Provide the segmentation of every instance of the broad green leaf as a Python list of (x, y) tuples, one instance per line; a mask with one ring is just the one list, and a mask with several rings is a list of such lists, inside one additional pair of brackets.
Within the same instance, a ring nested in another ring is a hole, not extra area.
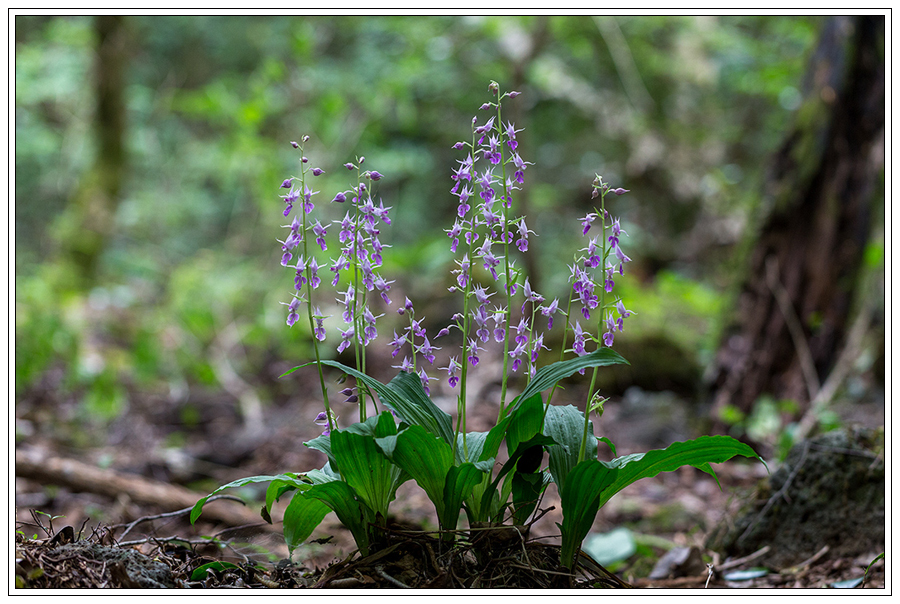
[(331, 448), (331, 439), (330, 435), (321, 435), (304, 443), (305, 446), (311, 449), (317, 450), (325, 454), (330, 464), (333, 468), (340, 468), (334, 458)]
[(194, 506), (191, 512), (190, 519), (191, 524), (194, 524), (197, 518), (201, 515), (203, 507), (209, 498), (228, 488), (235, 488), (247, 485), (252, 483), (269, 482), (278, 478), (278, 476), (271, 476), (263, 475), (258, 476), (243, 478), (231, 482), (218, 488), (207, 496), (200, 499)]
[(460, 511), (463, 501), (469, 498), (475, 488), (487, 474), (473, 463), (465, 463), (458, 466), (452, 466), (447, 473), (444, 489), (444, 512), (440, 524), (445, 528), (451, 530), (456, 528)]
[(536, 507), (541, 494), (549, 481), (549, 476), (544, 472), (537, 472), (530, 474), (516, 472), (512, 475), (511, 488), (513, 507), (513, 518), (514, 524), (525, 524), (528, 518)]
[(438, 437), (430, 433), (423, 426), (412, 425), (393, 437), (378, 439), (376, 443), (393, 462), (411, 476), (424, 491), (435, 506), (439, 517), (443, 517), (445, 480), (452, 465), (453, 455), (450, 446)]
[(511, 418), (506, 431), (505, 438), (507, 445), (507, 449), (510, 454), (518, 449), (520, 443), (528, 440), (541, 432), (543, 417), (543, 403), (539, 393), (526, 400), (507, 416)]
[(395, 411), (402, 420), (411, 425), (419, 425), (450, 443), (454, 442), (451, 417), (435, 405), (426, 395), (418, 377), (407, 372), (400, 372), (387, 386), (359, 371), (333, 360), (323, 360), (323, 364), (339, 369), (361, 381), (371, 390), (377, 394), (382, 403)]
[(368, 417), (365, 421), (353, 423), (342, 429), (343, 431), (366, 436), (374, 436), (376, 432), (382, 414), (376, 414)]
[(368, 525), (370, 521), (374, 521), (375, 514), (365, 503), (358, 498), (356, 492), (346, 483), (342, 481), (334, 481), (325, 483), (314, 485), (305, 492), (304, 496), (320, 500), (334, 511), (340, 521), (351, 533), (362, 555), (368, 555), (369, 541)]
[[(333, 454), (338, 464), (342, 478), (372, 510), (383, 517), (387, 517), (389, 504), (393, 499), (402, 477), (401, 469), (389, 461), (382, 453), (373, 437), (341, 430), (331, 432), (331, 445)], [(389, 418), (390, 412), (384, 412)]]
[[(499, 439), (489, 439), (490, 432), (470, 432), (464, 435), (458, 434), (455, 464), (460, 465), (464, 463), (468, 460), (478, 460), (473, 462), (481, 470), (487, 472), (491, 471), (494, 461), (496, 455), (499, 450), (500, 442), (502, 442), (502, 433)], [(490, 448), (496, 443), (493, 454), (485, 458), (484, 455), (486, 445)]]
[(838, 589), (842, 589), (855, 588), (859, 586), (863, 581), (865, 577), (863, 576), (850, 579), (836, 582), (830, 584), (830, 587)]
[(386, 402), (398, 415), (402, 420), (412, 425), (420, 425), (432, 433), (442, 438), (447, 444), (452, 444), (454, 436), (451, 416), (435, 405), (425, 392), (421, 380), (417, 375), (407, 372), (400, 372), (387, 386), (398, 394), (397, 400), (401, 403), (399, 407), (392, 398)]
[(465, 507), (470, 524), (474, 522), (486, 522), (499, 512), (500, 502), (500, 497), (496, 485), (492, 480), (492, 476), (490, 472), (486, 472), (478, 483), (473, 487), (471, 495), (465, 498), (466, 503)]
[(326, 462), (322, 469), (318, 470), (312, 470), (304, 474), (305, 478), (313, 484), (321, 484), (338, 480), (340, 480), (340, 475), (332, 469), (330, 462)]
[[(559, 490), (564, 486), (567, 475), (578, 462), (579, 451), (584, 432), (584, 417), (582, 412), (572, 405), (562, 406), (549, 405), (545, 419), (543, 433), (556, 441), (557, 445), (548, 447), (549, 469), (551, 475)], [(593, 426), (589, 421), (585, 459), (597, 459), (598, 442), (593, 433)]]
[[(504, 419), (499, 422), (489, 431), (486, 434), (478, 461), (482, 461), (496, 457), (499, 451), (500, 446), (505, 436), (507, 428), (512, 419), (512, 415), (508, 414)], [(474, 458), (470, 454), (470, 459)]]
[(239, 568), (238, 566), (232, 563), (223, 561), (215, 561), (206, 563), (198, 567), (192, 572), (190, 577), (191, 581), (201, 581), (207, 578), (208, 571), (212, 570), (221, 571), (234, 568)]
[(266, 511), (271, 512), (272, 506), (286, 492), (307, 486), (312, 483), (309, 481), (304, 481), (300, 476), (288, 473), (276, 476), (270, 483), (266, 492)]
[(561, 526), (561, 555), (560, 562), (569, 569), (573, 568), (578, 547), (588, 533), (599, 509), (599, 494), (606, 490), (616, 481), (620, 470), (603, 464), (595, 459), (590, 459), (578, 463), (567, 476), (563, 487), (559, 489), (564, 521)]
[[(479, 519), (495, 516), (499, 510), (495, 508), (491, 500), (497, 495), (496, 487), (507, 474), (514, 470), (519, 459), (528, 449), (534, 446), (547, 446), (556, 444), (554, 440), (541, 434), (537, 434), (527, 441), (520, 443), (515, 451), (503, 465), (491, 484), (491, 488), (484, 490), (478, 504), (478, 511)], [(503, 492), (499, 494), (499, 500), (501, 504), (505, 503), (512, 488), (512, 484), (504, 484)]]
[(655, 476), (659, 473), (673, 471), (685, 465), (690, 465), (710, 474), (719, 483), (710, 463), (721, 463), (738, 455), (750, 458), (755, 458), (765, 464), (761, 457), (749, 446), (729, 436), (716, 435), (714, 436), (702, 436), (694, 440), (674, 443), (665, 449), (651, 451), (619, 457), (609, 462), (600, 462), (608, 467), (619, 470), (617, 479), (600, 496), (599, 504), (601, 508), (612, 496), (639, 479)]
[(320, 500), (305, 495), (304, 491), (311, 489), (312, 485), (302, 485), (306, 487), (296, 492), (285, 510), (283, 521), (283, 534), (290, 553), (305, 541), (319, 525), (325, 516), (330, 510), (329, 506)]
[(522, 402), (547, 389), (553, 387), (556, 383), (582, 369), (592, 367), (605, 366), (617, 364), (630, 364), (621, 355), (608, 348), (601, 348), (589, 354), (550, 364), (539, 369), (526, 387), (513, 403), (509, 410), (510, 414)]

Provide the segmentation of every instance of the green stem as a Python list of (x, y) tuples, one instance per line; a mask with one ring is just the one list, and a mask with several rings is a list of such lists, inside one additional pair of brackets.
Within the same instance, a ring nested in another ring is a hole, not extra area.
[[(590, 409), (594, 394), (594, 390), (599, 367), (594, 367), (592, 373), (592, 377), (585, 406), (584, 415), (583, 434), (579, 452), (579, 462), (584, 460), (588, 430)], [(606, 189), (601, 189), (600, 215), (602, 228), (602, 246), (601, 265), (604, 272), (606, 271), (607, 258), (610, 250), (608, 244), (606, 234), (607, 230), (605, 204)], [(605, 299), (606, 295), (606, 290), (605, 285), (601, 288), (599, 305), (600, 317), (598, 321), (597, 338), (597, 349), (603, 346), (602, 338), (601, 334), (603, 330), (604, 314), (606, 311)], [(602, 180), (600, 185), (602, 188)]]
[(501, 157), (500, 165), (502, 170), (501, 181), (503, 193), (501, 204), (503, 219), (502, 241), (504, 250), (504, 273), (505, 285), (504, 290), (506, 306), (506, 335), (504, 339), (503, 364), (499, 415), (498, 422), (503, 420), (506, 415), (506, 396), (508, 380), (509, 346), (510, 338), (513, 328), (511, 324), (513, 316), (511, 310), (512, 291), (513, 283), (510, 267), (509, 254), (509, 213), (511, 209), (511, 196), (507, 185), (506, 168), (507, 160), (504, 153), (505, 149), (501, 115), (501, 99), (498, 91), (497, 110), (497, 122), (495, 126), (499, 134), (499, 145)]
[[(357, 201), (355, 208), (351, 265), (351, 270), (353, 277), (353, 289), (352, 314), (354, 333), (354, 347), (356, 366), (360, 372), (365, 373), (365, 348), (362, 338), (363, 321), (362, 312), (365, 300), (360, 300), (360, 292), (359, 243), (359, 232), (361, 220), (360, 206), (362, 202), (362, 197), (360, 168), (357, 166), (357, 184), (356, 191)], [(365, 386), (357, 381), (359, 416), (361, 422), (366, 420), (366, 391)]]
[[(303, 248), (303, 256), (307, 263), (305, 268), (307, 307), (307, 313), (310, 332), (312, 338), (319, 380), (322, 393), (327, 422), (328, 431), (333, 430), (332, 417), (330, 406), (318, 342), (315, 333), (315, 324), (312, 307), (311, 270), (309, 266), (309, 254), (307, 230), (308, 225), (305, 201), (301, 205), (302, 224), (301, 226), (303, 234), (302, 242)], [(301, 191), (305, 191), (305, 178), (307, 171), (305, 165), (301, 163)], [(301, 156), (304, 150), (300, 146)]]

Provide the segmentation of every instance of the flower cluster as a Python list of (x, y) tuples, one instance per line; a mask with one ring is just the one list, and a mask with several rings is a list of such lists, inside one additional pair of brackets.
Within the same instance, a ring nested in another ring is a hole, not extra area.
[[(464, 312), (456, 316), (454, 326), (463, 333), (463, 356), (473, 368), (479, 361), (478, 353), (491, 338), (504, 345), (513, 373), (527, 362), (529, 375), (534, 375), (539, 352), (543, 347), (543, 335), (535, 332), (534, 318), (538, 312), (548, 317), (548, 328), (552, 326), (552, 315), (558, 311), (557, 300), (543, 307), (544, 298), (532, 290), (526, 278), (524, 285), (525, 299), (518, 324), (511, 324), (511, 298), (519, 292), (521, 276), (510, 253), (512, 244), (522, 253), (528, 251), (530, 231), (524, 216), (512, 216), (512, 195), (524, 182), (525, 171), (531, 162), (524, 161), (518, 151), (517, 133), (521, 131), (511, 122), (502, 123), (502, 99), (519, 96), (515, 91), (500, 95), (498, 86), (492, 82), (489, 90), (497, 100), (480, 106), (482, 110), (494, 110), (494, 114), (480, 124), (477, 116), (472, 119), (472, 143), (458, 142), (452, 148), (459, 150), (465, 149), (469, 152), (450, 176), (454, 183), (450, 192), (458, 198), (455, 222), (446, 232), (451, 241), (451, 251), (457, 253), (462, 243), (462, 257), (456, 261), (456, 284), (450, 290), (464, 292)], [(451, 388), (459, 383), (460, 360), (453, 356), (446, 368)], [(479, 264), (492, 278), (487, 287), (474, 281), (472, 272)], [(489, 303), (494, 294), (499, 294), (496, 303)]]
[[(599, 217), (601, 233), (590, 238), (586, 247), (581, 250), (582, 254), (570, 267), (571, 294), (580, 303), (582, 315), (586, 321), (591, 320), (592, 312), (599, 307), (605, 314), (600, 325), (606, 329), (601, 342), (609, 348), (613, 345), (615, 333), (624, 330), (624, 319), (634, 314), (625, 308), (620, 298), (612, 304), (604, 304), (605, 295), (612, 293), (615, 284), (614, 275), (624, 275), (624, 265), (631, 260), (620, 248), (620, 236), (628, 234), (621, 228), (619, 218), (613, 219), (605, 208), (605, 197), (610, 191), (618, 196), (628, 192), (622, 188), (613, 189), (597, 174), (592, 187), (592, 198), (600, 197), (600, 209), (585, 215), (581, 220), (582, 235), (587, 237)], [(577, 319), (572, 327), (574, 338), (572, 350), (580, 357), (588, 353), (585, 347), (586, 340), (593, 339), (581, 326)], [(596, 269), (602, 266), (600, 279), (596, 277)], [(614, 317), (613, 306), (619, 317)], [(599, 295), (594, 292), (598, 289), (602, 290)]]
[(342, 270), (350, 274), (349, 282), (337, 302), (344, 308), (342, 316), (347, 326), (341, 332), (342, 341), (338, 347), (339, 353), (356, 341), (364, 347), (377, 338), (376, 319), (382, 315), (375, 316), (366, 303), (366, 293), (378, 291), (385, 304), (390, 305), (391, 301), (387, 294), (391, 283), (382, 278), (377, 271), (382, 265), (382, 254), (384, 246), (381, 241), (380, 224), (390, 225), (389, 211), (380, 200), (377, 206), (371, 196), (371, 190), (364, 180), (377, 181), (383, 177), (378, 171), (362, 171), (360, 167), (366, 159), (362, 156), (357, 162), (344, 164), (347, 170), (357, 170), (357, 184), (350, 189), (336, 193), (332, 203), (346, 203), (349, 195), (351, 206), (339, 222), (339, 240), (342, 245), (340, 254), (334, 261), (330, 269), (333, 273), (332, 285), (337, 287)]
[[(326, 412), (318, 414), (315, 423), (324, 426), (326, 435), (335, 427), (337, 418), (331, 411), (320, 363), (318, 343), (326, 339), (325, 317), (318, 306), (312, 307), (312, 291), (320, 286), (319, 266), (310, 244), (311, 238), (323, 253), (327, 248), (326, 237), (327, 227), (311, 216), (315, 206), (311, 198), (319, 192), (311, 190), (307, 182), (307, 176), (317, 177), (325, 172), (319, 168), (308, 169), (309, 160), (303, 153), (302, 143), (309, 141), (309, 136), (303, 136), (300, 143), (291, 142), (292, 147), (301, 151), (301, 176), (286, 178), (279, 188), (288, 189), (288, 193), (282, 196), (285, 202), (284, 217), (290, 217), (298, 200), (300, 208), (290, 224), (284, 226), (290, 231), (281, 245), (281, 265), (294, 271), (294, 290), (288, 306), (287, 325), (292, 327), (300, 318), (299, 310), (302, 303), (306, 302), (309, 328), (314, 337), (313, 342)], [(295, 253), (298, 254), (295, 263), (290, 265)]]
[(389, 344), (392, 348), (392, 358), (398, 356), (404, 345), (408, 343), (412, 351), (412, 356), (405, 355), (400, 365), (394, 367), (401, 370), (418, 375), (426, 393), (430, 395), (429, 382), (437, 378), (430, 377), (424, 367), (417, 363), (420, 356), (432, 366), (435, 362), (435, 351), (441, 349), (432, 345), (422, 324), (422, 320), (416, 318), (413, 303), (406, 297), (404, 306), (398, 309), (398, 314), (408, 316), (409, 325), (399, 336), (394, 330), (394, 338)]
[[(342, 308), (341, 315), (346, 325), (340, 330), (341, 340), (336, 351), (341, 352), (353, 345), (357, 346), (358, 357), (378, 335), (376, 321), (381, 315), (375, 315), (368, 305), (367, 294), (377, 291), (386, 305), (392, 304), (388, 294), (392, 282), (386, 281), (377, 271), (382, 266), (384, 245), (381, 241), (381, 225), (390, 225), (389, 211), (380, 200), (376, 206), (369, 183), (384, 178), (379, 172), (359, 169), (365, 160), (362, 156), (354, 163), (343, 164), (346, 168), (357, 172), (357, 183), (349, 189), (336, 194), (331, 203), (351, 203), (342, 220), (334, 221), (341, 249), (329, 268), (333, 274), (331, 285), (337, 289), (343, 273), (348, 275), (346, 287), (338, 290), (337, 302)], [(306, 182), (307, 175), (318, 176), (325, 172), (319, 168), (307, 169), (308, 157), (301, 156), (301, 176), (285, 179), (280, 186), (290, 191), (281, 197), (285, 200), (284, 217), (290, 216), (297, 204), (300, 208), (290, 225), (287, 239), (280, 241), (282, 248), (281, 265), (294, 270), (294, 294), (288, 305), (287, 325), (292, 326), (300, 319), (299, 308), (303, 302), (309, 302), (313, 290), (320, 286), (319, 263), (310, 249), (310, 240), (323, 252), (329, 250), (326, 238), (330, 225), (312, 217), (315, 206), (311, 198), (319, 192), (311, 189)], [(317, 306), (309, 309), (310, 329), (317, 341), (325, 341), (324, 316)], [(329, 432), (336, 418), (329, 410), (315, 419)], [(356, 402), (359, 398), (351, 392), (346, 400)], [(301, 143), (291, 142), (292, 146), (303, 151)], [(310, 138), (304, 135), (302, 143)], [(299, 254), (292, 265), (295, 253)]]
[[(288, 305), (287, 325), (292, 327), (299, 318), (298, 310), (302, 302), (307, 301), (311, 289), (317, 289), (321, 282), (318, 272), (319, 267), (315, 258), (309, 250), (308, 239), (311, 232), (317, 245), (323, 250), (328, 249), (325, 241), (326, 229), (318, 220), (312, 221), (311, 214), (315, 207), (312, 197), (319, 192), (311, 190), (306, 181), (307, 174), (318, 176), (324, 172), (319, 168), (307, 169), (308, 158), (301, 156), (301, 176), (285, 179), (279, 188), (290, 189), (286, 195), (281, 196), (285, 202), (284, 217), (289, 217), (296, 202), (302, 199), (299, 212), (294, 217), (290, 225), (284, 225), (290, 232), (284, 241), (280, 241), (282, 254), (281, 265), (290, 268), (295, 271), (293, 296)], [(317, 307), (312, 314), (315, 321), (314, 334), (320, 342), (325, 339), (325, 333), (322, 324), (324, 318)], [(298, 247), (300, 251), (294, 264), (289, 264), (294, 257)], [(302, 150), (301, 144), (292, 141), (292, 147)], [(309, 137), (305, 135), (301, 140), (305, 143)]]
[[(588, 354), (588, 341), (609, 347), (631, 313), (620, 299), (606, 303), (629, 258), (621, 248), (620, 239), (627, 234), (605, 209), (605, 194), (623, 195), (626, 189), (611, 189), (598, 174), (593, 184), (592, 197), (601, 199), (599, 209), (581, 218), (582, 235), (589, 240), (571, 266), (569, 305), (564, 313), (557, 299), (548, 302), (515, 265), (514, 254), (528, 252), (531, 231), (524, 218), (513, 213), (513, 195), (524, 183), (528, 163), (520, 156), (515, 124), (502, 121), (502, 100), (518, 96), (518, 91), (502, 94), (494, 81), (489, 88), (494, 99), (480, 108), (494, 112), (487, 119), (472, 118), (472, 142), (456, 142), (454, 149), (468, 151), (451, 175), (451, 192), (457, 199), (457, 211), (452, 227), (446, 231), (456, 258), (452, 290), (462, 294), (463, 308), (435, 338), (448, 335), (453, 328), (461, 332), (461, 354), (451, 356), (442, 368), (452, 389), (461, 384), (460, 410), (464, 415), (466, 370), (477, 365), (490, 340), (503, 345), (503, 387), (501, 395), (501, 416), (507, 376), (524, 368), (528, 379), (534, 376), (544, 343), (544, 324), (549, 332), (557, 313), (566, 315), (566, 331), (571, 330), (574, 337), (571, 350), (579, 357)], [(338, 353), (354, 346), (358, 370), (365, 371), (365, 348), (378, 337), (377, 316), (368, 305), (370, 295), (377, 293), (388, 307), (391, 284), (378, 273), (382, 265), (381, 227), (390, 224), (389, 208), (372, 197), (371, 185), (384, 177), (375, 170), (363, 170), (364, 156), (343, 166), (356, 174), (356, 184), (336, 194), (331, 203), (349, 206), (342, 219), (324, 225), (312, 216), (315, 192), (307, 182), (307, 175), (320, 176), (324, 170), (307, 168), (308, 159), (303, 156), (301, 176), (282, 181), (285, 218), (299, 207), (283, 243), (281, 265), (294, 270), (294, 294), (288, 305), (287, 325), (294, 325), (300, 318), (299, 308), (321, 284), (320, 266), (311, 248), (314, 244), (322, 253), (328, 250), (326, 235), (333, 226), (341, 249), (331, 263), (332, 280), (344, 323)], [(424, 366), (436, 364), (436, 350), (408, 298), (398, 312), (410, 321), (389, 343), (394, 359), (409, 345), (397, 369), (418, 375), (427, 394), (431, 380)], [(318, 307), (307, 305), (310, 329), (318, 342), (325, 340), (324, 317)], [(569, 314), (575, 301), (585, 322), (599, 309), (596, 338)], [(359, 402), (361, 419), (365, 419), (365, 391), (361, 386), (342, 390), (348, 402)], [(328, 409), (316, 420), (330, 430), (336, 417)]]

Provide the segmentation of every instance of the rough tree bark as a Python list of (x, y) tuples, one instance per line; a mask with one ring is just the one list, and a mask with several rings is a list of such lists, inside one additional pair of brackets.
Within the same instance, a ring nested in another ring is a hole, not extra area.
[(805, 100), (796, 113), (796, 122), (773, 159), (764, 199), (769, 205), (753, 247), (733, 317), (723, 337), (712, 372), (713, 418), (720, 419), (723, 408), (729, 404), (747, 414), (761, 395), (797, 401), (803, 411), (833, 367), (849, 328), (850, 314), (865, 247), (870, 234), (873, 210), (875, 185), (883, 173), (885, 96), (884, 81), (884, 16), (835, 17), (826, 22), (804, 83)]

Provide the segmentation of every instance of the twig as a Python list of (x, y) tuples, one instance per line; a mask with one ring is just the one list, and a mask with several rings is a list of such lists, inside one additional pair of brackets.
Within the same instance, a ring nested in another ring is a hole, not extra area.
[(868, 299), (855, 320), (845, 345), (827, 379), (811, 401), (809, 408), (800, 420), (795, 436), (795, 440), (800, 441), (809, 434), (816, 423), (820, 414), (832, 400), (836, 392), (848, 374), (853, 363), (859, 356), (863, 339), (870, 325), (873, 312), (872, 304)]
[(755, 552), (746, 556), (729, 561), (717, 567), (717, 570), (721, 572), (741, 565), (752, 561), (766, 554), (770, 550), (770, 546), (766, 545)]
[(830, 551), (830, 547), (826, 544), (821, 549), (808, 559), (787, 569), (780, 570), (780, 574), (798, 574), (808, 570), (809, 567)]
[[(191, 507), (205, 494), (194, 492), (182, 486), (159, 481), (124, 472), (101, 468), (73, 459), (48, 456), (38, 449), (24, 446), (15, 450), (15, 475), (44, 484), (54, 484), (82, 492), (88, 492), (115, 498), (125, 492), (132, 501), (164, 507)], [(208, 520), (218, 520), (231, 525), (238, 525), (256, 521), (259, 517), (257, 512), (244, 508), (211, 506), (204, 510), (204, 518)]]

